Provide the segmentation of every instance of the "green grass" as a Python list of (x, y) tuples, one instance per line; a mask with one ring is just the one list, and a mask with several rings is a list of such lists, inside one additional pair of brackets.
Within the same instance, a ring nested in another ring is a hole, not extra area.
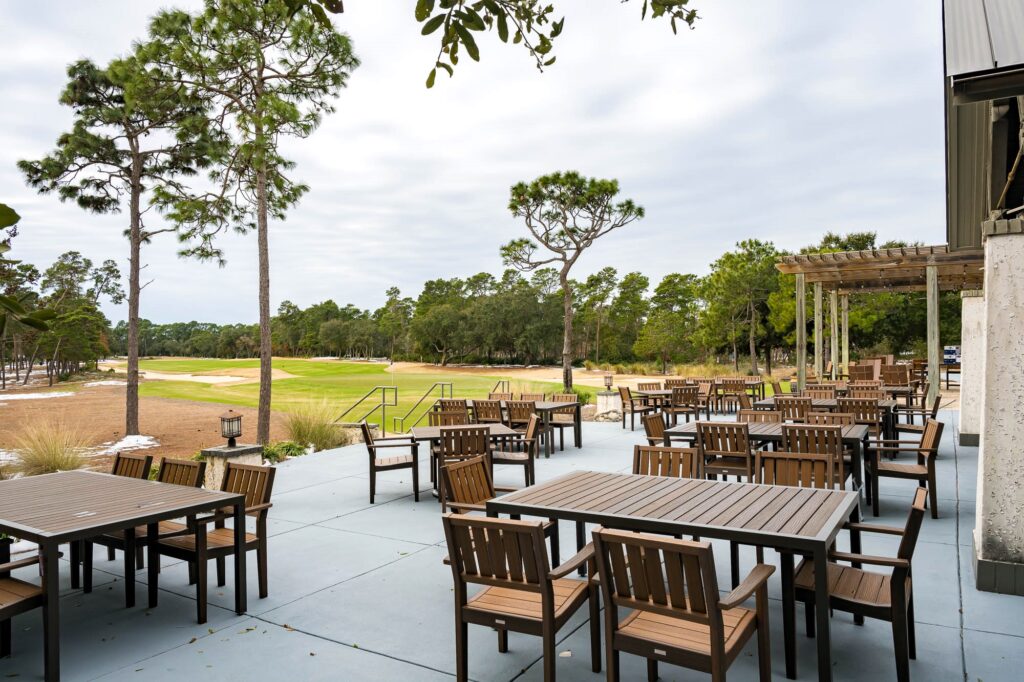
[[(275, 358), (273, 366), (296, 376), (273, 381), (272, 410), (292, 412), (311, 402), (325, 400), (340, 414), (377, 385), (397, 386), (398, 407), (387, 407), (387, 430), (393, 426), (391, 417), (404, 415), (435, 382), (452, 382), (454, 398), (484, 398), (502, 376), (459, 375), (447, 372), (425, 373), (391, 373), (384, 364), (328, 362)], [(188, 381), (150, 381), (139, 386), (142, 396), (172, 398), (255, 407), (258, 403), (258, 384), (214, 385)], [(232, 368), (258, 368), (258, 360), (157, 359), (141, 361), (140, 367), (145, 370), (194, 374), (222, 370), (229, 374)], [(557, 383), (513, 381), (515, 392), (556, 392), (561, 389)], [(346, 421), (357, 421), (372, 407), (373, 401), (369, 400), (345, 417)], [(413, 415), (418, 418), (434, 401), (428, 398)], [(380, 423), (379, 411), (367, 420)]]

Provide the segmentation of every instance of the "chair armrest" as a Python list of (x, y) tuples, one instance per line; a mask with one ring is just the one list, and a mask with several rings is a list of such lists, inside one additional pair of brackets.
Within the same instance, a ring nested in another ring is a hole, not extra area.
[(853, 530), (901, 536), (905, 533), (904, 529), (875, 524), (855, 523), (846, 523), (843, 527), (848, 530)]
[(471, 511), (486, 512), (486, 505), (475, 503), (456, 503), (448, 502), (447, 506), (458, 513), (466, 513)]
[(0, 564), (0, 572), (4, 573), (21, 568), (37, 564), (40, 562), (40, 557), (38, 554), (34, 556), (9, 562), (4, 564)]
[(738, 586), (718, 603), (720, 609), (729, 609), (734, 608), (740, 605), (753, 595), (757, 589), (764, 585), (768, 579), (775, 571), (775, 567), (770, 565), (762, 564), (758, 564)]
[(522, 489), (517, 487), (503, 486), (495, 486), (495, 492), (516, 492)]
[(594, 548), (592, 543), (588, 543), (586, 546), (570, 559), (548, 573), (548, 577), (552, 580), (563, 578), (576, 570), (584, 563), (593, 559), (594, 555)]
[(829, 554), (830, 560), (861, 563), (898, 568), (909, 568), (910, 564), (907, 560), (903, 559), (850, 553), (834, 551)]
[(385, 441), (398, 441), (402, 440), (406, 441), (415, 442), (410, 434), (406, 436), (400, 436), (384, 437), (374, 438), (374, 443)]
[(379, 444), (375, 443), (368, 446), (372, 449), (395, 448), (418, 448), (419, 443), (417, 440), (412, 442), (391, 443), (383, 444)]

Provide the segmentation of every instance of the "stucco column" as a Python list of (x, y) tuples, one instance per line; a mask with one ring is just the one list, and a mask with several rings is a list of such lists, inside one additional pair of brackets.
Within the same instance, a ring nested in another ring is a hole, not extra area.
[(985, 236), (984, 305), (983, 373), (975, 540), (975, 576), (978, 589), (1007, 593), (1024, 594), (1024, 524), (1020, 520), (1024, 508), (1024, 458), (1021, 453), (1024, 440), (1024, 408), (1020, 399), (1024, 394), (1024, 267), (1024, 220), (999, 220), (982, 223)]
[(959, 441), (960, 446), (978, 446), (981, 423), (981, 407), (983, 383), (983, 369), (982, 356), (984, 349), (985, 310), (983, 292), (978, 290), (970, 290), (961, 292), (962, 309), (960, 400)]

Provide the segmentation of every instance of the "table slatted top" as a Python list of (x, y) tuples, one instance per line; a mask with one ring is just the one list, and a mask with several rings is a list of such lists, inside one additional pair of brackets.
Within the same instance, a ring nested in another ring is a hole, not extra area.
[[(838, 399), (812, 399), (811, 406), (815, 409), (832, 411), (839, 407)], [(879, 408), (885, 410), (893, 410), (898, 405), (897, 401), (890, 399), (883, 399), (877, 401)], [(758, 408), (771, 408), (775, 406), (775, 401), (774, 397), (769, 397), (755, 402), (754, 406)]]
[[(781, 441), (783, 424), (777, 423), (760, 423), (756, 422), (747, 424), (749, 435), (752, 440), (767, 441)], [(868, 434), (868, 426), (860, 424), (842, 426), (842, 442), (849, 444), (864, 440)], [(697, 424), (701, 422), (694, 421), (667, 428), (664, 433), (671, 436), (697, 438)]]
[(67, 471), (0, 482), (0, 528), (12, 535), (31, 540), (74, 536), (93, 529), (132, 527), (157, 518), (166, 519), (235, 504), (245, 498), (240, 495), (87, 471)]
[[(573, 401), (561, 402), (555, 401), (524, 401), (527, 402), (533, 402), (535, 410), (539, 412), (556, 410), (560, 408), (574, 408), (579, 406), (579, 401)], [(501, 404), (502, 408), (507, 408), (508, 401), (501, 400)], [(472, 409), (474, 400), (468, 400), (467, 405)]]
[[(432, 426), (418, 426), (412, 428), (410, 433), (413, 439), (418, 441), (439, 440), (441, 437), (441, 428), (462, 428), (459, 426), (446, 427)], [(468, 424), (462, 426), (470, 427), (486, 426), (489, 430), (489, 435), (494, 438), (509, 436), (519, 435), (519, 432), (503, 424)]]
[(783, 546), (809, 541), (826, 541), (834, 535), (858, 503), (858, 495), (854, 492), (690, 479), (643, 476), (629, 474), (580, 471), (488, 501), (488, 511), (589, 521), (619, 528), (688, 533), (719, 538), (762, 538), (769, 545)]

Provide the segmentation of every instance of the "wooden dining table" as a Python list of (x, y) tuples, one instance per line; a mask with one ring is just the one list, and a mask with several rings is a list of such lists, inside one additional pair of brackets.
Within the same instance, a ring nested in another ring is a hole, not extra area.
[(159, 522), (229, 507), (233, 509), (235, 611), (241, 616), (246, 610), (245, 496), (82, 470), (77, 470), (0, 481), (0, 532), (38, 544), (40, 549), (43, 587), (47, 596), (44, 607), (44, 674), (47, 681), (60, 679), (58, 549), (61, 544), (74, 543), (115, 531), (124, 532), (124, 578), (127, 608), (135, 605), (135, 527), (147, 526), (148, 608), (157, 606), (159, 569), (158, 532)]
[[(574, 413), (574, 423), (573, 427), (574, 445), (577, 449), (582, 447), (582, 404), (577, 401), (568, 402), (551, 401), (534, 401), (534, 412), (541, 418), (542, 432), (546, 434), (544, 451), (545, 457), (549, 458), (553, 451), (552, 425), (553, 416), (560, 410), (572, 409)], [(501, 406), (503, 411), (507, 410), (507, 401), (501, 401)], [(474, 401), (470, 400), (466, 403), (472, 411)]]
[[(841, 438), (843, 445), (849, 448), (851, 453), (851, 471), (857, 490), (864, 489), (863, 463), (869, 431), (867, 425), (855, 424), (842, 426)], [(778, 449), (783, 440), (783, 423), (748, 423), (749, 438), (756, 444), (771, 443)], [(671, 445), (673, 441), (687, 441), (691, 446), (695, 445), (698, 435), (698, 422), (694, 421), (667, 428), (664, 434), (664, 445)], [(867, 490), (867, 501), (871, 502), (871, 491)]]
[[(889, 439), (896, 439), (896, 412), (898, 401), (891, 399), (884, 399), (876, 401), (882, 413), (882, 423), (883, 437)], [(833, 412), (840, 408), (837, 398), (831, 399), (812, 399), (811, 406), (812, 411), (824, 411)], [(773, 410), (775, 406), (775, 396), (754, 402), (753, 409)]]
[[(815, 568), (818, 680), (832, 680), (827, 560), (829, 549), (846, 522), (859, 520), (859, 497), (855, 492), (585, 471), (579, 471), (487, 501), (486, 506), (488, 515), (506, 514), (575, 521), (578, 527), (588, 523), (619, 529), (717, 539), (780, 549), (784, 598), (792, 605), (795, 554), (809, 556)], [(787, 677), (796, 679), (795, 611), (784, 607), (785, 652)], [(860, 534), (853, 529), (850, 534), (851, 551), (860, 552)], [(581, 549), (587, 538), (578, 531), (577, 542)]]

